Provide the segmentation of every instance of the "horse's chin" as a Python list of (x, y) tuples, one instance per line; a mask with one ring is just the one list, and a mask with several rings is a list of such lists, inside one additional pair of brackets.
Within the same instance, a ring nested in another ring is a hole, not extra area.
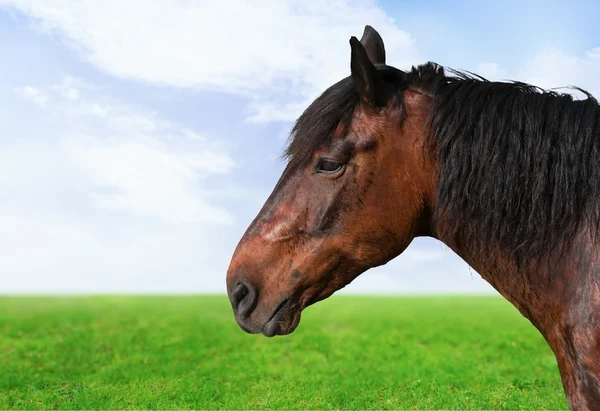
[(291, 334), (296, 329), (299, 324), (301, 316), (301, 310), (292, 304), (286, 303), (281, 306), (273, 315), (271, 319), (265, 324), (262, 330), (262, 334), (267, 337), (273, 337), (277, 335), (281, 336)]
[(302, 310), (307, 307), (325, 299), (335, 292), (331, 291), (314, 296), (310, 299), (305, 300), (300, 306), (287, 301), (282, 303), (262, 329), (262, 334), (267, 337), (272, 337), (277, 335), (281, 336), (291, 334), (298, 327), (301, 317)]

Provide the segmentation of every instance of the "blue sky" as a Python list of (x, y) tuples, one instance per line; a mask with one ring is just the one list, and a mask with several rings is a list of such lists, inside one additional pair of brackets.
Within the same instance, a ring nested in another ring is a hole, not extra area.
[[(0, 120), (4, 128), (0, 140), (0, 247), (4, 250), (0, 265), (0, 293), (224, 292), (225, 272), (236, 243), (272, 189), (284, 166), (279, 157), (294, 118), (326, 87), (349, 74), (349, 36), (360, 36), (366, 23), (378, 28), (387, 45), (388, 62), (401, 68), (431, 60), (444, 65), (475, 71), (491, 79), (516, 79), (547, 87), (578, 85), (600, 96), (600, 29), (595, 21), (596, 5), (591, 2), (477, 2), (265, 1), (255, 2), (111, 1), (93, 2), (0, 0), (0, 38), (5, 40), (0, 51), (3, 66), (0, 81)], [(398, 259), (362, 275), (342, 292), (383, 293), (488, 293), (494, 290), (445, 246), (432, 239), (418, 239)]]

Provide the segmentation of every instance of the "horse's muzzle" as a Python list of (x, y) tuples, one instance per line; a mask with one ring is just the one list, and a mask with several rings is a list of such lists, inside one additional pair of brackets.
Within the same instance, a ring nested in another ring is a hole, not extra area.
[(300, 318), (300, 312), (292, 302), (290, 298), (284, 298), (269, 311), (257, 310), (257, 306), (259, 302), (259, 292), (255, 286), (249, 281), (242, 276), (239, 276), (235, 284), (229, 290), (229, 296), (236, 321), (242, 330), (252, 334), (262, 333), (268, 337), (287, 334), (291, 333), (298, 325)]

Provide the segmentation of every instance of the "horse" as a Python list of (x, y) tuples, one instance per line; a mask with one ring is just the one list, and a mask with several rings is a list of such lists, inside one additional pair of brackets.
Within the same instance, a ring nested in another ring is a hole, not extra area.
[(539, 330), (555, 354), (565, 394), (571, 409), (588, 410), (600, 408), (600, 155), (600, 105), (588, 92), (583, 99), (516, 81), (492, 82), (471, 72), (452, 70), (431, 62), (403, 71), (387, 65), (384, 42), (376, 30), (366, 25), (361, 40), (350, 37), (350, 75), (327, 89), (302, 113), (293, 126), (285, 153), (286, 166), (268, 199), (238, 243), (227, 271), (227, 290), (237, 324), (247, 333), (261, 333), (268, 337), (289, 334), (298, 326), (302, 310), (342, 288), (368, 269), (385, 264), (403, 252), (415, 237), (427, 236), (439, 239), (469, 264)]

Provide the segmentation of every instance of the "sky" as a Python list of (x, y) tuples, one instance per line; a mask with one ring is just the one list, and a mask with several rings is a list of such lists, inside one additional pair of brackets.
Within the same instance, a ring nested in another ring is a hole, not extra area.
[[(360, 37), (366, 23), (376, 28), (384, 39), (389, 64), (401, 69), (429, 61), (480, 74), (493, 80), (521, 80), (546, 88), (577, 85), (600, 97), (600, 29), (595, 1), (454, 1), (234, 1), (132, 0), (126, 1), (0, 0), (0, 125), (0, 294), (181, 293), (225, 293), (225, 275), (234, 247), (270, 193), (285, 166), (280, 156), (294, 120), (328, 86), (349, 75), (349, 36)], [(341, 293), (455, 294), (495, 292), (479, 275), (443, 244), (433, 239), (417, 238), (404, 253), (386, 265), (365, 272)]]

